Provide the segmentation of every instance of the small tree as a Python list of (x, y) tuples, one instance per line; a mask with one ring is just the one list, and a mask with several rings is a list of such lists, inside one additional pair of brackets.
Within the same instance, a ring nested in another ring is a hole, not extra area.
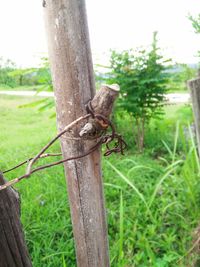
[(16, 67), (14, 63), (15, 62), (13, 62), (9, 59), (3, 59), (1, 56), (0, 58), (0, 85), (4, 85), (5, 87), (5, 85), (10, 87), (14, 87), (16, 84), (15, 79), (11, 77), (10, 77), (9, 73), (15, 69)]
[(153, 40), (150, 51), (142, 49), (124, 51), (120, 53), (112, 50), (111, 59), (111, 67), (112, 71), (110, 75), (110, 80), (114, 83), (119, 83), (121, 88), (121, 98), (119, 102), (120, 107), (127, 111), (134, 118), (137, 129), (136, 139), (137, 145), (140, 151), (143, 149), (144, 143), (145, 125), (147, 125), (152, 117), (157, 117), (163, 113), (162, 106), (163, 108), (164, 97), (166, 90), (167, 73), (165, 71), (166, 68), (164, 64), (167, 60), (164, 61), (162, 56), (159, 53), (159, 49), (157, 46), (157, 34), (156, 31), (153, 35)]
[(196, 33), (200, 33), (200, 13), (197, 17), (189, 16), (190, 21), (191, 20), (193, 28), (194, 28)]
[[(193, 17), (194, 16), (189, 16), (189, 18), (192, 23), (192, 25), (195, 31), (195, 33), (199, 34), (200, 32), (200, 14), (197, 15), (199, 16)], [(200, 58), (200, 51), (198, 51), (198, 55)]]
[(192, 66), (192, 65), (185, 64), (181, 63), (183, 64), (177, 64), (173, 66), (173, 70), (170, 74), (168, 86), (168, 89), (174, 91), (187, 91), (187, 81), (195, 77), (196, 75), (197, 70), (196, 65)]

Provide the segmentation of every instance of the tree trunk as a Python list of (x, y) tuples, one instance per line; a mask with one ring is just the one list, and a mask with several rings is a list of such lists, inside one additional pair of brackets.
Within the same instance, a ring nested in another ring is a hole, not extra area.
[(192, 103), (194, 118), (195, 122), (196, 136), (197, 140), (198, 150), (199, 156), (200, 154), (200, 78), (198, 78), (188, 81), (188, 86), (190, 90), (190, 92)]
[[(11, 187), (10, 187), (0, 192), (0, 267), (31, 267), (32, 265), (28, 253), (27, 247), (25, 242), (21, 224), (20, 219), (20, 202), (18, 193)], [(5, 182), (1, 173), (0, 174), (0, 185), (4, 184)]]
[[(85, 105), (88, 101), (94, 97), (95, 92), (95, 88), (87, 22), (85, 6), (84, 0), (47, 0), (44, 8), (46, 25), (48, 37), (49, 52), (54, 89), (57, 114), (57, 123), (59, 131), (63, 130), (65, 126), (79, 117), (86, 114)], [(84, 158), (68, 162), (64, 164), (68, 186), (68, 190), (73, 228), (76, 247), (77, 265), (83, 267), (105, 267), (110, 266), (109, 261), (106, 218), (105, 213), (103, 191), (101, 169), (101, 154), (99, 148), (96, 151)], [(95, 144), (95, 141), (84, 140), (80, 139), (79, 132), (83, 124), (72, 132), (67, 134), (61, 138), (62, 153), (64, 158), (74, 155), (80, 155), (86, 151)]]

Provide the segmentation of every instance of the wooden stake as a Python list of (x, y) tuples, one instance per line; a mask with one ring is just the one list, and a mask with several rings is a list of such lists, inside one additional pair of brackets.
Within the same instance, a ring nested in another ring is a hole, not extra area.
[[(88, 101), (94, 97), (95, 92), (95, 88), (87, 22), (85, 6), (84, 0), (46, 0), (44, 9), (48, 40), (51, 68), (54, 87), (56, 107), (57, 111), (57, 123), (59, 131), (63, 130), (65, 126), (79, 117), (86, 114), (85, 105)], [(68, 190), (73, 228), (76, 247), (77, 265), (83, 267), (110, 267), (109, 260), (107, 230), (102, 182), (101, 167), (101, 152), (98, 150), (84, 158), (65, 163), (65, 170), (68, 186)], [(77, 125), (77, 128), (61, 138), (62, 153), (64, 158), (74, 155), (83, 154), (90, 146), (95, 144), (95, 140), (82, 140), (79, 135), (80, 129)], [(73, 140), (74, 137), (79, 140)]]
[(194, 115), (195, 125), (197, 141), (199, 156), (200, 154), (200, 73), (198, 72), (199, 73), (199, 77), (195, 79), (188, 81), (188, 86), (190, 90), (190, 92), (192, 103), (193, 111)]
[[(30, 267), (32, 266), (25, 241), (21, 223), (20, 220), (20, 202), (18, 193), (11, 187), (10, 187), (0, 192), (0, 267)], [(5, 184), (4, 178), (0, 172), (0, 185)]]

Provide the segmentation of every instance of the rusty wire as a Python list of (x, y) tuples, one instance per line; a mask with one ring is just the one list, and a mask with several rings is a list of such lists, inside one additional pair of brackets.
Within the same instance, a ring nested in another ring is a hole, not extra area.
[[(95, 114), (91, 105), (90, 101), (86, 107), (88, 114), (79, 118), (68, 125), (58, 134), (46, 145), (42, 148), (40, 152), (34, 157), (24, 161), (17, 165), (3, 172), (6, 173), (18, 168), (27, 163), (28, 164), (27, 169), (25, 174), (6, 183), (0, 186), (0, 191), (4, 189), (21, 181), (22, 179), (29, 178), (31, 174), (44, 169), (52, 167), (71, 160), (75, 160), (86, 156), (90, 154), (103, 144), (107, 145), (106, 146), (106, 150), (103, 156), (108, 156), (114, 153), (120, 153), (124, 156), (124, 151), (127, 146), (126, 142), (123, 140), (122, 136), (116, 133), (114, 126), (111, 121), (101, 114)], [(56, 140), (73, 127), (81, 121), (89, 118), (90, 117), (104, 122), (105, 128), (101, 134), (97, 138), (97, 143), (84, 153), (80, 155), (71, 157), (61, 160), (32, 169), (33, 164), (41, 158), (44, 158), (52, 156), (61, 156), (61, 153), (44, 153)], [(107, 133), (107, 130), (110, 126), (111, 133)], [(111, 145), (114, 141), (114, 146), (111, 147)]]

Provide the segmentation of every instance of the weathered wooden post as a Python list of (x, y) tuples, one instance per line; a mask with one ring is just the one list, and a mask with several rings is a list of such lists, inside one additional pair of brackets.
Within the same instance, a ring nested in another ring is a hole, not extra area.
[(196, 133), (197, 141), (199, 155), (200, 157), (200, 69), (198, 72), (198, 77), (195, 79), (188, 81), (188, 86), (190, 90), (190, 92), (192, 104), (194, 116), (195, 124)]
[[(95, 87), (90, 47), (85, 4), (84, 0), (47, 0), (43, 2), (48, 39), (49, 53), (53, 80), (57, 113), (57, 123), (59, 131), (63, 130), (66, 125), (81, 116), (86, 114), (85, 105), (95, 95)], [(82, 159), (74, 160), (64, 164), (68, 186), (68, 190), (73, 228), (76, 247), (77, 263), (79, 267), (105, 267), (110, 266), (109, 261), (107, 230), (102, 181), (101, 168), (101, 154), (99, 149)], [(61, 145), (64, 158), (74, 155), (80, 155), (90, 147), (95, 144), (95, 140), (82, 140), (79, 135), (80, 126), (74, 131), (61, 137)]]
[[(28, 253), (20, 220), (20, 205), (19, 196), (17, 192), (11, 187), (10, 187), (0, 192), (0, 267), (31, 267), (32, 265)], [(0, 172), (0, 185), (4, 184), (4, 178)]]

